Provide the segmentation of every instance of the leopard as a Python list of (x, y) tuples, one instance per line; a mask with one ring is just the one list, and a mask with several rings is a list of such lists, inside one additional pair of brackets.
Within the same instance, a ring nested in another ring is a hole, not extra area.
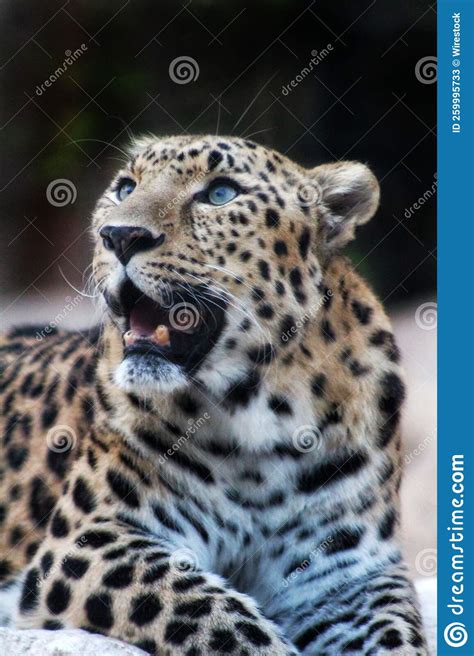
[(122, 165), (92, 212), (92, 291), (101, 320), (82, 333), (53, 325), (12, 327), (0, 342), (2, 433), (0, 580), (16, 601), (12, 621), (17, 629), (79, 629), (116, 638), (155, 655), (340, 656), (345, 654), (419, 656), (428, 654), (416, 592), (402, 553), (399, 494), (402, 472), (400, 417), (406, 392), (398, 347), (384, 307), (344, 252), (359, 227), (371, 219), (379, 206), (380, 184), (366, 163), (341, 160), (306, 168), (273, 149), (240, 136), (145, 136), (132, 141)]

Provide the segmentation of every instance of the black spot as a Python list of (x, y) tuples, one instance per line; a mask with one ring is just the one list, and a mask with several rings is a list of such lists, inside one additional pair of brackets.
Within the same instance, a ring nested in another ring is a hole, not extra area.
[(169, 529), (178, 533), (183, 534), (184, 532), (182, 528), (176, 521), (164, 508), (161, 504), (155, 503), (153, 506), (153, 512), (155, 516), (160, 522), (164, 526)]
[(67, 536), (69, 532), (69, 525), (68, 521), (62, 514), (58, 509), (54, 514), (51, 523), (51, 532), (53, 536), (59, 538)]
[(72, 491), (73, 500), (76, 506), (85, 513), (89, 513), (96, 509), (96, 505), (93, 493), (84, 478), (78, 477), (74, 485), (73, 492)]
[(321, 321), (320, 328), (321, 334), (323, 338), (327, 343), (332, 342), (336, 340), (336, 336), (331, 324), (326, 318)]
[(370, 323), (373, 312), (373, 310), (371, 307), (367, 306), (356, 300), (353, 300), (351, 304), (352, 311), (354, 315), (362, 325), (367, 325)]
[(325, 375), (321, 373), (314, 376), (311, 383), (311, 387), (312, 391), (317, 397), (322, 398), (324, 395), (327, 379)]
[(111, 596), (107, 593), (91, 594), (87, 600), (85, 606), (86, 615), (91, 625), (99, 627), (103, 629), (108, 629), (112, 628), (114, 621), (112, 609), (113, 609), (113, 602)]
[(354, 548), (358, 545), (362, 536), (362, 531), (359, 529), (354, 529), (350, 527), (341, 527), (328, 536), (325, 540), (325, 554), (329, 555)]
[(184, 643), (188, 637), (197, 633), (199, 626), (197, 623), (174, 620), (167, 624), (165, 634), (165, 640), (171, 644), (180, 645)]
[(15, 470), (20, 470), (25, 462), (27, 458), (28, 454), (28, 449), (20, 446), (13, 445), (7, 449), (6, 455), (7, 461), (11, 468)]
[(115, 494), (128, 506), (132, 508), (138, 508), (140, 504), (139, 497), (134, 486), (132, 484), (127, 478), (120, 473), (114, 470), (107, 470), (107, 480), (110, 487)]
[(259, 260), (258, 262), (258, 266), (260, 273), (261, 277), (265, 280), (270, 280), (270, 277), (269, 266), (267, 262), (263, 260)]
[(57, 620), (49, 620), (51, 619), (44, 621), (42, 627), (46, 630), (60, 630), (64, 628), (64, 627), (63, 623)]
[(254, 615), (238, 600), (233, 598), (229, 598), (226, 603), (225, 608), (225, 612), (234, 612), (246, 617), (254, 618)]
[(232, 653), (238, 644), (232, 632), (228, 630), (224, 629), (214, 629), (212, 632), (211, 637), (209, 644), (210, 649), (220, 654)]
[(389, 539), (393, 535), (396, 519), (396, 514), (393, 508), (387, 511), (379, 525), (378, 531), (380, 539), (385, 540)]
[(403, 646), (403, 641), (401, 635), (399, 631), (395, 629), (390, 629), (384, 633), (380, 640), (379, 640), (378, 644), (389, 649), (394, 649)]
[(261, 345), (250, 348), (247, 353), (250, 360), (255, 364), (267, 364), (271, 362), (274, 356), (274, 350), (271, 344), (267, 343)]
[(178, 579), (173, 582), (172, 587), (175, 592), (185, 592), (199, 585), (201, 585), (205, 582), (205, 578), (201, 575), (194, 574), (196, 575), (188, 575)]
[(37, 476), (31, 481), (30, 502), (30, 511), (31, 519), (40, 527), (44, 527), (48, 521), (56, 500), (51, 494), (48, 488), (41, 478)]
[(280, 339), (283, 345), (285, 345), (290, 342), (292, 338), (294, 338), (297, 332), (296, 327), (295, 320), (293, 316), (288, 314), (282, 320), (280, 326)]
[(257, 313), (260, 317), (268, 320), (274, 317), (275, 312), (271, 304), (267, 303), (263, 303), (257, 307)]
[(211, 171), (217, 167), (223, 159), (223, 154), (216, 150), (212, 150), (209, 154), (208, 159), (208, 167), (209, 171)]
[(198, 598), (176, 604), (173, 611), (178, 615), (186, 615), (192, 618), (196, 618), (209, 615), (212, 610), (212, 600), (209, 596), (204, 598)]
[(57, 417), (58, 413), (58, 407), (54, 402), (50, 401), (50, 402), (44, 409), (41, 416), (41, 424), (43, 429), (47, 429), (51, 427), (54, 423)]
[(62, 570), (65, 575), (69, 578), (77, 580), (81, 578), (86, 573), (89, 568), (90, 563), (86, 560), (78, 557), (66, 556), (63, 562), (62, 566)]
[(290, 270), (289, 276), (290, 282), (293, 287), (296, 288), (302, 285), (302, 277), (300, 269), (297, 267), (295, 267)]
[(308, 228), (304, 228), (302, 232), (298, 241), (299, 248), (300, 254), (304, 261), (307, 257), (308, 251), (310, 243), (310, 232)]
[(22, 592), (20, 603), (20, 609), (23, 614), (31, 611), (38, 605), (39, 597), (40, 571), (36, 568), (34, 568), (29, 570), (24, 582)]
[(48, 449), (46, 460), (49, 469), (57, 475), (60, 479), (64, 478), (68, 470), (68, 465), (71, 452), (63, 451), (53, 451), (52, 449)]
[(108, 544), (115, 542), (117, 538), (117, 536), (111, 532), (98, 530), (97, 531), (91, 530), (86, 532), (81, 536), (81, 540), (85, 546), (96, 549), (96, 548), (100, 548)]
[(288, 249), (285, 241), (281, 240), (276, 240), (274, 244), (274, 251), (277, 256), (287, 256), (288, 254)]
[(272, 228), (276, 228), (278, 227), (280, 222), (279, 213), (275, 210), (271, 208), (267, 208), (266, 211), (265, 215), (265, 219), (267, 227)]
[(70, 587), (61, 580), (56, 580), (53, 584), (47, 596), (46, 601), (47, 606), (50, 612), (55, 615), (62, 613), (68, 606), (70, 601), (71, 595)]
[(146, 584), (154, 583), (160, 580), (169, 572), (170, 568), (169, 563), (164, 563), (162, 564), (158, 564), (151, 568), (143, 575), (142, 582)]
[(102, 581), (106, 587), (117, 588), (117, 589), (129, 586), (133, 582), (134, 568), (132, 565), (119, 565), (105, 574)]
[(252, 371), (233, 386), (224, 401), (225, 405), (230, 406), (247, 406), (252, 397), (256, 396), (260, 383), (260, 377), (257, 372)]
[(257, 625), (253, 623), (249, 622), (237, 622), (235, 628), (241, 633), (254, 645), (259, 647), (263, 646), (267, 646), (271, 644), (271, 640), (270, 636), (266, 633)]
[(12, 572), (12, 566), (10, 562), (6, 560), (0, 560), (0, 582), (9, 577)]
[(153, 621), (162, 610), (162, 606), (159, 599), (156, 594), (151, 593), (137, 596), (132, 599), (131, 606), (130, 621), (140, 627)]
[(192, 415), (197, 413), (199, 409), (198, 404), (189, 394), (183, 393), (175, 397), (175, 401), (179, 408), (188, 414)]
[(399, 376), (395, 372), (390, 372), (385, 375), (381, 381), (382, 394), (379, 400), (379, 408), (384, 413), (390, 415), (397, 413), (400, 409), (405, 397), (405, 387)]
[(157, 645), (155, 641), (151, 639), (143, 639), (138, 642), (134, 643), (134, 646), (152, 655), (153, 656), (157, 653)]
[(48, 575), (54, 561), (53, 554), (51, 551), (47, 551), (42, 557), (40, 563), (43, 577), (46, 577)]
[(366, 454), (360, 451), (342, 451), (338, 456), (333, 458), (331, 462), (322, 463), (317, 465), (310, 470), (304, 471), (299, 475), (297, 485), (299, 492), (310, 494), (316, 491), (325, 485), (337, 482), (340, 478), (356, 474), (367, 462), (367, 458)]
[(292, 411), (291, 407), (287, 400), (280, 396), (272, 395), (269, 400), (268, 404), (271, 410), (280, 415), (291, 415)]
[(388, 331), (384, 330), (377, 330), (370, 336), (369, 343), (374, 346), (379, 347), (384, 347), (386, 356), (388, 357), (390, 361), (397, 363), (400, 361), (400, 352), (395, 342), (393, 334)]

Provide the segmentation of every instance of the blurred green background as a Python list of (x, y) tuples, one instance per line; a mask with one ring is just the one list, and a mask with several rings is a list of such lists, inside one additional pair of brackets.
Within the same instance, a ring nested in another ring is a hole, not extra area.
[[(87, 225), (95, 201), (105, 186), (130, 135), (151, 131), (158, 134), (216, 132), (250, 136), (308, 166), (344, 157), (368, 162), (381, 181), (382, 205), (374, 220), (361, 230), (350, 253), (359, 271), (367, 277), (387, 304), (400, 304), (433, 295), (435, 287), (436, 246), (435, 193), (436, 158), (435, 123), (435, 86), (430, 79), (420, 81), (419, 61), (436, 54), (435, 8), (418, 0), (402, 3), (386, 0), (301, 2), (297, 0), (211, 1), (133, 0), (116, 2), (5, 0), (0, 5), (2, 36), (0, 43), (1, 153), (2, 295), (9, 312), (30, 297), (47, 299), (68, 291), (59, 269), (79, 288), (91, 254)], [(51, 181), (65, 178), (77, 188), (76, 202), (60, 207), (51, 206), (45, 194)], [(169, 75), (170, 62), (183, 55), (195, 59), (198, 78), (186, 84), (177, 84)], [(289, 94), (281, 91), (308, 66), (314, 50), (320, 52), (330, 44), (332, 49)], [(83, 51), (47, 89), (43, 83), (80, 47)], [(415, 211), (412, 207), (423, 195), (425, 202)]]

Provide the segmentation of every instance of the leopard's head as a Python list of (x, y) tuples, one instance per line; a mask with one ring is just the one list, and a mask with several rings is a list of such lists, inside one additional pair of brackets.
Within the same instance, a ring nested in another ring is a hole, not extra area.
[(325, 302), (324, 269), (333, 254), (351, 239), (357, 226), (367, 221), (376, 210), (379, 194), (377, 181), (367, 167), (357, 162), (341, 162), (306, 169), (274, 151), (240, 138), (187, 136), (163, 138), (147, 137), (133, 143), (129, 162), (118, 172), (98, 203), (93, 219), (95, 281), (104, 301), (104, 341), (109, 372), (119, 387), (136, 395), (149, 397), (193, 385), (204, 387), (211, 393), (222, 397), (244, 378), (249, 380), (271, 363), (288, 357), (305, 331), (296, 328), (300, 317), (311, 311), (315, 316)]

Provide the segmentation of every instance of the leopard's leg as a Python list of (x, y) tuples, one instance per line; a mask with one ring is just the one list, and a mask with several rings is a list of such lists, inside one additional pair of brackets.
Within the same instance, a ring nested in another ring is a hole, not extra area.
[[(413, 585), (408, 576), (406, 568), (402, 563), (393, 564), (399, 557), (392, 556), (388, 564), (365, 574), (360, 574), (361, 564), (351, 555), (349, 568), (342, 559), (338, 567), (318, 571), (311, 566), (303, 569), (284, 588), (283, 594), (277, 595), (266, 611), (283, 627), (284, 631), (305, 656), (339, 656), (343, 654), (374, 656), (389, 654), (396, 656), (426, 656), (428, 652), (424, 638), (421, 618)], [(342, 575), (346, 568), (347, 576)], [(358, 569), (359, 574), (352, 573)]]
[(102, 517), (98, 522), (89, 524), (62, 541), (47, 538), (27, 571), (16, 626), (27, 628), (42, 626), (46, 628), (76, 627), (102, 633), (134, 644), (153, 654), (180, 656), (194, 656), (212, 654), (232, 654), (244, 656), (287, 656), (298, 653), (281, 636), (276, 626), (262, 615), (251, 598), (229, 588), (221, 577), (198, 569), (188, 570), (193, 558), (181, 550), (174, 551), (170, 542)]

